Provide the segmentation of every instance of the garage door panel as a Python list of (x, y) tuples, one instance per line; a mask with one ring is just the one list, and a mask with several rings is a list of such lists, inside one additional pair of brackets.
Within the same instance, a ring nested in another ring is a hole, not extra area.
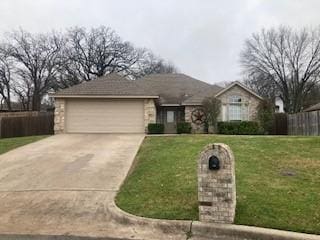
[(67, 101), (66, 114), (66, 126), (67, 132), (74, 133), (78, 132), (99, 133), (139, 133), (144, 132), (144, 119), (143, 100), (138, 100), (94, 99), (72, 99)]

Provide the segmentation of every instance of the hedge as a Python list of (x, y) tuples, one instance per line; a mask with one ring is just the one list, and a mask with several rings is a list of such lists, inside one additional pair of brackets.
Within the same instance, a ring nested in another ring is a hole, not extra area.
[(253, 135), (262, 134), (261, 129), (258, 122), (250, 121), (237, 121), (233, 122), (218, 122), (218, 133), (220, 134), (239, 135)]
[(151, 134), (163, 134), (164, 132), (164, 124), (158, 123), (149, 123), (148, 126), (148, 133)]
[(192, 130), (191, 124), (188, 122), (179, 122), (181, 123), (177, 123), (177, 132), (178, 134), (187, 133), (191, 133), (191, 128)]

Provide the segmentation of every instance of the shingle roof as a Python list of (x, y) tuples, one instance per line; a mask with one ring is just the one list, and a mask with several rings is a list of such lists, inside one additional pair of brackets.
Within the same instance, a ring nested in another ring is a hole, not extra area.
[(151, 96), (150, 91), (146, 90), (143, 86), (139, 85), (133, 80), (129, 80), (117, 74), (109, 74), (109, 75), (92, 80), (88, 82), (84, 82), (80, 84), (59, 91), (54, 94), (54, 96), (77, 95), (101, 95), (122, 96)]
[(191, 77), (184, 74), (152, 74), (135, 81), (139, 84), (144, 87), (154, 94), (160, 95), (160, 104), (181, 104), (188, 101), (186, 99), (193, 99), (193, 102), (200, 104), (203, 98), (202, 96), (205, 92), (206, 97), (209, 92), (216, 93), (222, 89), (215, 85), (210, 84), (196, 79)]
[(320, 110), (320, 103), (313, 105), (308, 108), (303, 111), (305, 112), (316, 111)]
[(223, 89), (223, 88), (216, 85), (213, 85), (209, 87), (208, 88), (201, 91), (195, 94), (191, 97), (186, 99), (186, 100), (182, 102), (182, 105), (200, 105), (205, 97), (209, 97), (214, 96)]
[(204, 97), (211, 96), (219, 92), (222, 88), (216, 85), (212, 85), (188, 76), (184, 74), (152, 74), (137, 80), (129, 80), (117, 74), (109, 74), (111, 75), (104, 76), (91, 81), (82, 83), (59, 91), (53, 95), (57, 97), (72, 96), (109, 96), (159, 96), (159, 104), (165, 104), (200, 105)]

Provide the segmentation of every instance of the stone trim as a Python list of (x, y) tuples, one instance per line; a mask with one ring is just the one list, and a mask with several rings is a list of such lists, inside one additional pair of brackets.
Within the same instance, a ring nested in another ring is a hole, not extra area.
[(55, 103), (54, 122), (54, 130), (55, 134), (64, 133), (65, 131), (65, 112), (66, 100), (64, 99), (55, 99)]
[(151, 123), (156, 123), (156, 108), (155, 103), (153, 99), (145, 99), (144, 102), (144, 122), (145, 130), (146, 134), (148, 130), (148, 124)]

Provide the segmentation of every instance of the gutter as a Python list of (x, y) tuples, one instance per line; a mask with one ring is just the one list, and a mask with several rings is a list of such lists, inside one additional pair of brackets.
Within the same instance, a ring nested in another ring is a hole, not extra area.
[(159, 98), (159, 96), (149, 95), (58, 95), (50, 94), (49, 97), (56, 98), (56, 99), (61, 98), (73, 98), (71, 99), (80, 98), (88, 98), (86, 99), (95, 98), (103, 98), (108, 99), (112, 98), (129, 99), (144, 99), (148, 98), (157, 99)]

